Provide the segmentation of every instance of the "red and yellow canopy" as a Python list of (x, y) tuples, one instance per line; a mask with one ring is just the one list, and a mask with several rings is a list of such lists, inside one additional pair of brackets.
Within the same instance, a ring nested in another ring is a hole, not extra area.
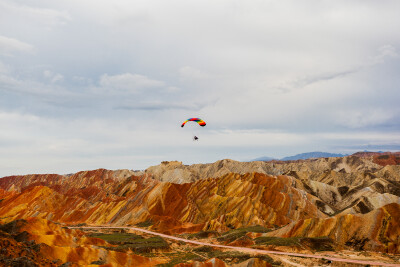
[(185, 127), (184, 126), (187, 122), (192, 121), (196, 122), (201, 126), (203, 127), (207, 125), (206, 124), (202, 119), (198, 118), (190, 118), (188, 119), (182, 123), (181, 127)]

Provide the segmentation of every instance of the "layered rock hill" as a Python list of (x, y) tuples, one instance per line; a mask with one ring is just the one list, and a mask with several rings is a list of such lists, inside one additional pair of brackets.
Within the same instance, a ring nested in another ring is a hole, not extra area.
[(282, 237), (303, 236), (308, 237), (329, 236), (337, 243), (344, 246), (362, 242), (364, 249), (374, 249), (399, 253), (399, 244), (400, 198), (400, 167), (397, 163), (398, 155), (393, 153), (377, 154), (364, 154), (338, 158), (324, 158), (286, 162), (277, 161), (265, 162), (239, 162), (231, 160), (223, 160), (208, 164), (198, 164), (187, 166), (179, 162), (164, 162), (157, 166), (153, 166), (142, 172), (123, 170), (114, 171), (102, 169), (80, 172), (69, 175), (37, 175), (11, 176), (0, 179), (0, 218), (6, 223), (20, 219), (29, 220), (35, 218), (65, 224), (74, 224), (83, 223), (95, 225), (109, 225), (120, 226), (144, 223), (151, 225), (151, 229), (171, 234), (212, 230), (223, 232), (233, 228), (258, 225), (277, 230), (273, 231), (269, 235)]
[[(86, 172), (81, 172), (69, 177), (44, 175), (8, 177), (2, 179), (2, 185), (5, 189), (0, 192), (1, 205), (0, 210), (0, 216), (12, 220), (36, 217), (71, 224), (83, 223), (94, 224), (130, 225), (146, 221), (154, 221), (153, 229), (172, 232), (207, 230), (225, 230), (231, 227), (238, 227), (257, 224), (271, 227), (272, 225), (282, 226), (298, 219), (327, 216), (318, 209), (318, 198), (298, 188), (303, 188), (300, 182), (292, 177), (286, 176), (270, 176), (258, 173), (240, 174), (229, 173), (221, 177), (202, 179), (192, 183), (178, 184), (157, 181), (146, 175), (139, 177), (133, 176), (123, 179), (113, 171), (103, 170), (97, 170)], [(26, 184), (30, 177), (32, 184)], [(6, 190), (12, 190), (13, 194)]]
[(5, 266), (58, 266), (65, 264), (68, 266), (86, 266), (91, 264), (100, 265), (108, 262), (112, 262), (114, 266), (153, 266), (163, 262), (158, 260), (152, 259), (129, 253), (120, 252), (106, 249), (101, 247), (108, 245), (105, 241), (101, 239), (88, 237), (82, 232), (78, 230), (67, 229), (47, 220), (36, 217), (25, 220), (17, 220), (6, 224), (0, 225), (0, 244), (3, 251), (0, 257), (0, 265)]
[[(145, 173), (151, 174), (154, 179), (167, 182), (182, 183), (191, 182), (210, 177), (218, 177), (231, 172), (242, 174), (254, 172), (276, 175), (286, 174), (290, 172), (294, 172), (299, 173), (303, 177), (337, 186), (353, 184), (352, 185), (360, 183), (368, 174), (377, 176), (384, 175), (392, 180), (400, 181), (400, 166), (398, 166), (400, 161), (400, 152), (394, 153), (374, 154), (357, 153), (350, 156), (334, 158), (335, 157), (290, 161), (263, 161), (241, 162), (228, 159), (220, 160), (214, 163), (204, 164), (183, 165), (182, 162), (177, 161), (163, 162), (159, 165), (150, 167), (145, 170)], [(331, 176), (326, 174), (332, 171), (332, 173), (339, 173), (343, 174), (338, 181), (336, 176), (329, 179)]]
[(322, 158), (296, 161), (240, 162), (227, 159), (208, 164), (184, 165), (180, 162), (164, 162), (157, 166), (146, 168), (145, 173), (150, 174), (154, 179), (162, 181), (171, 181), (175, 183), (181, 183), (199, 180), (208, 177), (217, 177), (232, 172), (242, 174), (252, 172), (263, 173), (269, 175), (288, 175), (301, 182), (302, 186), (298, 188), (320, 199), (317, 203), (322, 211), (329, 215), (341, 213), (365, 213), (393, 202), (400, 203), (400, 164), (400, 152), (394, 153), (367, 153), (363, 152), (340, 158)]
[(265, 236), (280, 237), (318, 237), (327, 236), (334, 240), (338, 245), (347, 246), (360, 250), (381, 251), (392, 253), (400, 253), (400, 204), (393, 203), (372, 211), (366, 214), (357, 215), (351, 214), (334, 216), (330, 218), (316, 218), (301, 220), (292, 223), (280, 229), (264, 234)]

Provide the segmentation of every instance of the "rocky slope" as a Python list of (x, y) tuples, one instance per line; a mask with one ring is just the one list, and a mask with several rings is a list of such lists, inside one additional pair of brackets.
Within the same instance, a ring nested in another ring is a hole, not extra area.
[(392, 203), (380, 208), (366, 214), (356, 215), (351, 214), (334, 216), (330, 218), (316, 218), (301, 220), (292, 223), (278, 230), (265, 234), (265, 236), (284, 237), (319, 237), (324, 236), (329, 237), (342, 246), (349, 246), (360, 250), (381, 251), (392, 253), (400, 253), (400, 205), (396, 203)]
[(287, 161), (265, 161), (240, 162), (228, 159), (220, 160), (214, 163), (204, 164), (183, 165), (182, 162), (175, 161), (169, 162), (163, 162), (159, 165), (150, 167), (145, 170), (145, 173), (150, 174), (154, 179), (167, 182), (182, 183), (191, 182), (211, 177), (218, 177), (231, 172), (242, 174), (254, 172), (262, 173), (270, 175), (293, 174), (305, 180), (312, 180), (326, 183), (337, 187), (347, 185), (359, 185), (365, 180), (384, 175), (388, 180), (400, 181), (399, 153), (371, 155), (357, 154), (350, 156), (335, 158), (322, 158), (305, 160)]
[(183, 165), (182, 162), (176, 161), (170, 161), (172, 162), (164, 161), (160, 165), (148, 167), (145, 171), (145, 173), (149, 174), (156, 180), (167, 182), (180, 183), (194, 182), (201, 179), (222, 176), (229, 173), (237, 173), (242, 174), (255, 172), (273, 175), (277, 175), (281, 174), (281, 171), (277, 170), (270, 164), (265, 164), (265, 162), (240, 162), (228, 159), (224, 159), (210, 164), (203, 164)]
[[(142, 172), (127, 170), (114, 171), (102, 169), (80, 172), (68, 175), (43, 174), (4, 177), (0, 179), (0, 217), (3, 224), (24, 220), (29, 223), (19, 225), (19, 233), (2, 232), (2, 242), (16, 249), (29, 247), (30, 240), (39, 246), (29, 252), (23, 260), (54, 264), (57, 259), (63, 262), (73, 261), (77, 264), (89, 264), (93, 262), (117, 262), (122, 263), (138, 261), (145, 265), (154, 264), (145, 257), (101, 250), (101, 241), (84, 237), (79, 231), (70, 232), (56, 224), (68, 225), (81, 224), (124, 226), (129, 225), (145, 225), (154, 230), (171, 234), (206, 232), (222, 232), (243, 227), (258, 225), (274, 230), (265, 237), (299, 237), (310, 238), (327, 236), (339, 247), (348, 247), (394, 253), (400, 253), (400, 167), (397, 153), (374, 154), (362, 153), (341, 158), (324, 158), (286, 162), (279, 161), (261, 162), (239, 162), (231, 160), (223, 160), (208, 164), (198, 164), (187, 166), (179, 162), (164, 162), (157, 166), (153, 166)], [(252, 245), (256, 241), (243, 237), (235, 243)], [(17, 240), (15, 236), (24, 231), (29, 233), (29, 239)], [(16, 256), (10, 255), (4, 261), (14, 260)], [(77, 254), (86, 256), (74, 258)]]
[(217, 177), (232, 172), (241, 174), (255, 172), (271, 175), (289, 175), (302, 183), (300, 188), (296, 183), (296, 187), (319, 198), (320, 210), (329, 215), (340, 213), (365, 213), (393, 202), (400, 203), (400, 165), (396, 165), (399, 158), (400, 153), (356, 153), (355, 155), (339, 158), (322, 158), (306, 160), (289, 161), (251, 162), (239, 162), (227, 159), (208, 164), (198, 164), (187, 166), (179, 162), (164, 162), (159, 165), (148, 168), (145, 172), (151, 175), (154, 179), (162, 181), (172, 181), (176, 183), (195, 181), (209, 177)]
[(56, 176), (57, 179), (50, 179), (46, 182), (46, 176), (36, 176), (32, 185), (25, 185), (26, 177), (3, 178), (15, 181), (9, 188), (14, 188), (19, 184), (19, 193), (10, 194), (3, 190), (2, 200), (0, 208), (0, 216), (13, 220), (37, 217), (70, 224), (82, 223), (95, 224), (129, 225), (147, 221), (154, 221), (153, 228), (162, 231), (175, 232), (205, 230), (225, 230), (231, 227), (238, 227), (255, 224), (265, 225), (270, 227), (274, 225), (281, 226), (298, 219), (316, 217), (327, 217), (317, 208), (323, 209), (325, 204), (319, 204), (318, 198), (296, 187), (302, 188), (301, 184), (294, 178), (286, 176), (279, 176), (275, 177), (257, 173), (246, 174), (242, 175), (230, 173), (218, 178), (201, 179), (194, 183), (178, 184), (157, 181), (150, 178), (146, 175), (140, 177), (132, 176), (126, 179), (120, 180), (118, 176), (113, 176), (114, 171), (99, 170), (87, 172), (82, 172), (69, 177)]
[(0, 225), (0, 242), (2, 249), (7, 253), (3, 253), (0, 257), (0, 264), (7, 266), (37, 266), (38, 263), (42, 266), (59, 266), (63, 264), (67, 264), (67, 266), (84, 266), (92, 264), (96, 265), (110, 263), (114, 266), (153, 266), (163, 262), (160, 261), (132, 254), (110, 250), (103, 248), (108, 243), (101, 239), (88, 237), (82, 232), (78, 230), (65, 229), (58, 225), (45, 219), (35, 218), (30, 218), (26, 220), (17, 220), (6, 224)]

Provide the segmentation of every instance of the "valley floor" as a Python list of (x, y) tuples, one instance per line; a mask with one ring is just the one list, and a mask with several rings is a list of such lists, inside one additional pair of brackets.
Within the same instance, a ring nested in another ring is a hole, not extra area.
[[(175, 252), (163, 252), (154, 254), (158, 259), (170, 261), (176, 256), (176, 252), (183, 254), (194, 254), (204, 259), (208, 259), (209, 255), (201, 253), (212, 251), (203, 247), (203, 251), (196, 249), (200, 246), (214, 248), (226, 252), (236, 251), (248, 254), (255, 258), (259, 255), (270, 255), (272, 265), (285, 266), (366, 266), (400, 266), (400, 255), (389, 255), (385, 253), (352, 251), (351, 250), (331, 251), (318, 252), (314, 253), (310, 252), (298, 253), (286, 251), (270, 250), (257, 249), (253, 248), (236, 246), (230, 246), (219, 244), (215, 239), (209, 238), (198, 240), (189, 239), (155, 232), (136, 227), (91, 226), (83, 227), (68, 227), (72, 229), (77, 228), (84, 231), (89, 231), (93, 230), (101, 232), (107, 232), (120, 229), (128, 230), (129, 233), (138, 234), (146, 234), (152, 236), (159, 236), (165, 239), (172, 241), (170, 245)], [(247, 266), (247, 262), (236, 264), (232, 263), (236, 266)], [(235, 254), (229, 255), (234, 262)], [(290, 247), (285, 249), (291, 249)]]

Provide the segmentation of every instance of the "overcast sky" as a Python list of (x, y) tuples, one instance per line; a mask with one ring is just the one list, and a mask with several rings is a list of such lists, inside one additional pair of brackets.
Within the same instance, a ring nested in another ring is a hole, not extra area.
[[(0, 0), (0, 176), (34, 173), (69, 173), (96, 168), (119, 169), (144, 169), (165, 160), (179, 160), (186, 164), (211, 162), (226, 158), (243, 161), (263, 156), (279, 158), (304, 152), (321, 151), (340, 153), (351, 153), (362, 150), (400, 150), (400, 0), (347, 0), (339, 1), (309, 0), (276, 1), (214, 0), (142, 0), (91, 1), (87, 0)], [(180, 124), (189, 117), (201, 117), (208, 125), (203, 128), (193, 123), (181, 128)], [(191, 141), (194, 134), (200, 138), (198, 142)]]

